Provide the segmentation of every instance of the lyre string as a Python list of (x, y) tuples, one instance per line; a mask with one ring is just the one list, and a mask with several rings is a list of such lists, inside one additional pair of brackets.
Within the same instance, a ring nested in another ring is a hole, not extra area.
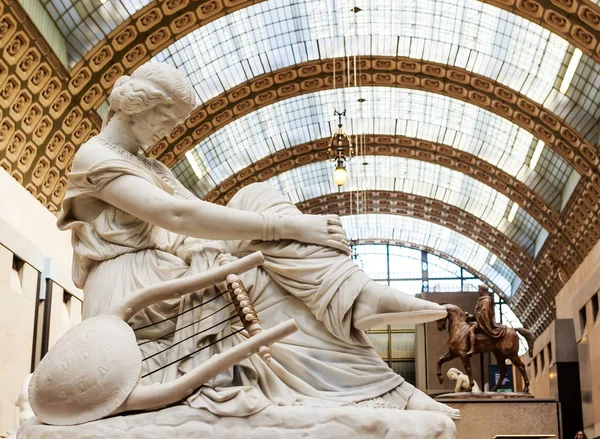
[[(148, 376), (166, 368), (188, 357), (192, 356), (205, 349), (214, 345), (219, 342), (224, 340), (234, 335), (239, 333), (245, 329), (242, 328), (230, 334), (212, 342), (204, 347), (200, 348), (195, 351), (185, 355), (178, 359), (171, 362), (144, 375), (141, 376), (144, 378)], [(227, 319), (230, 320), (232, 319)]]
[(192, 338), (200, 334), (208, 331), (224, 323), (232, 320), (236, 318), (239, 319), (239, 315), (236, 314), (220, 322), (219, 322), (212, 326), (196, 333), (181, 340), (160, 351), (157, 352), (143, 359), (142, 361), (145, 361), (158, 355)]
[(219, 309), (208, 315), (179, 328), (165, 334), (163, 334), (155, 338), (138, 343), (138, 347), (148, 343), (162, 339), (177, 332), (187, 328), (197, 323), (199, 323), (211, 317), (230, 306), (234, 302), (229, 302)]
[(209, 303), (221, 297), (229, 291), (226, 290), (218, 295), (206, 301), (192, 307), (180, 313), (165, 318), (159, 321), (143, 326), (134, 329), (132, 330), (136, 331), (150, 327), (167, 321), (180, 316), (200, 307)]

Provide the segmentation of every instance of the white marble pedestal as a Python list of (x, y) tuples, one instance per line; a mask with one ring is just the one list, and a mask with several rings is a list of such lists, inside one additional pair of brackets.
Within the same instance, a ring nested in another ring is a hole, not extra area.
[(456, 439), (456, 428), (452, 419), (440, 414), (423, 411), (407, 411), (353, 407), (320, 408), (308, 407), (270, 407), (255, 415), (245, 418), (218, 418), (204, 410), (196, 409), (181, 405), (153, 412), (110, 418), (77, 426), (59, 427), (39, 424), (35, 418), (30, 419), (18, 432), (17, 439), (57, 439), (128, 438), (145, 439), (168, 438), (255, 439), (407, 439)]

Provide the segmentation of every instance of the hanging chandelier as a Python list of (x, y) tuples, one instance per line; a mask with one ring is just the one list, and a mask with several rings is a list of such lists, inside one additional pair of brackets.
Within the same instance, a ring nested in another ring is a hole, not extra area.
[(331, 137), (328, 149), (328, 153), (331, 160), (337, 164), (333, 174), (333, 178), (336, 185), (339, 187), (343, 186), (347, 181), (348, 177), (346, 167), (346, 161), (348, 161), (355, 155), (354, 146), (350, 137), (342, 130), (342, 117), (346, 115), (346, 110), (339, 112), (334, 109), (334, 116), (338, 116), (338, 129)]

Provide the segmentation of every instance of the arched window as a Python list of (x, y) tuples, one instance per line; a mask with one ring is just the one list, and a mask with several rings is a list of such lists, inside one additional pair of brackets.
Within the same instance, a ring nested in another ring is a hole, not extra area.
[[(375, 281), (398, 289), (408, 294), (417, 295), (423, 292), (444, 292), (477, 291), (478, 285), (486, 284), (466, 268), (435, 254), (423, 250), (391, 244), (358, 244), (352, 246), (352, 257), (361, 268)], [(369, 334), (378, 352), (394, 371), (401, 374), (410, 382), (414, 383), (415, 366), (414, 343), (414, 327), (389, 327), (370, 330)], [(523, 326), (512, 310), (494, 290), (493, 285), (488, 285), (495, 302), (495, 317), (497, 322), (512, 327), (519, 327)], [(527, 352), (525, 340), (520, 336), (520, 355)]]

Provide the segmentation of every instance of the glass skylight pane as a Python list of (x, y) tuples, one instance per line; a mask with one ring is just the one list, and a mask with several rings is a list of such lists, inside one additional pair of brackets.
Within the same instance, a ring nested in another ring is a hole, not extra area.
[[(494, 114), (458, 100), (422, 91), (380, 87), (348, 88), (339, 95), (337, 89), (304, 95), (277, 103), (253, 112), (225, 126), (196, 146), (195, 150), (208, 169), (207, 177), (219, 183), (258, 159), (281, 149), (330, 136), (338, 123), (333, 110), (346, 108), (348, 117), (343, 122), (348, 132), (355, 134), (387, 134), (419, 137), (425, 140), (446, 143), (460, 150), (468, 152), (490, 162), (527, 184), (536, 194), (541, 187), (545, 192), (538, 194), (552, 207), (560, 211), (560, 191), (573, 169), (547, 147), (534, 171), (528, 167), (536, 142), (532, 135), (516, 125)], [(195, 188), (196, 181), (181, 180), (201, 198), (207, 193)], [(362, 103), (358, 102), (359, 97), (367, 100)]]
[[(600, 64), (596, 62), (588, 56), (584, 54), (580, 61), (570, 86), (567, 91), (565, 96), (557, 90), (553, 91), (544, 104), (566, 120), (570, 124), (575, 128), (588, 140), (594, 145), (598, 144), (598, 127), (597, 123), (600, 118)], [(568, 64), (564, 63), (563, 69), (566, 70)]]
[[(293, 57), (296, 42), (316, 43), (320, 51), (311, 51), (308, 59), (361, 55), (408, 56), (463, 67), (497, 81), (517, 90), (539, 103), (544, 102), (555, 89), (569, 45), (565, 40), (532, 22), (496, 7), (474, 0), (424, 0), (417, 2), (410, 0), (378, 0), (362, 5), (363, 11), (355, 14), (350, 11), (356, 3), (349, 0), (290, 2), (283, 0), (272, 0), (241, 9), (201, 28), (183, 38), (180, 46), (165, 48), (162, 58), (177, 64), (174, 51), (184, 47), (188, 57), (196, 57), (202, 60), (200, 83), (210, 76), (221, 74), (224, 66), (240, 63), (260, 53), (271, 62), (263, 66), (267, 71), (300, 62)], [(215, 96), (211, 93), (200, 95), (203, 102)]]
[(513, 221), (509, 222), (504, 219), (513, 202), (492, 188), (462, 173), (431, 163), (404, 158), (379, 156), (366, 156), (367, 166), (362, 165), (363, 158), (347, 162), (348, 182), (339, 190), (332, 179), (333, 165), (328, 162), (318, 162), (290, 170), (268, 180), (278, 191), (285, 195), (295, 204), (309, 199), (323, 196), (338, 192), (352, 192), (358, 190), (372, 190), (399, 191), (429, 198), (434, 198), (457, 207), (468, 212), (500, 230), (517, 243), (532, 257), (536, 238), (541, 229), (541, 225), (521, 209)]
[[(151, 0), (113, 0), (102, 2), (98, 0), (40, 0), (50, 15), (57, 24), (60, 31), (66, 39), (69, 62), (69, 66), (74, 66), (90, 50), (120, 24), (130, 16), (151, 2)], [(74, 38), (76, 31), (85, 36), (85, 40)]]
[[(449, 255), (461, 261), (476, 271), (486, 276), (491, 273), (494, 277), (492, 281), (506, 296), (511, 297), (511, 284), (517, 277), (515, 273), (500, 260), (496, 261), (493, 268), (488, 265), (490, 253), (487, 249), (476, 242), (452, 230), (436, 224), (410, 217), (405, 217), (393, 215), (371, 214), (367, 215), (355, 215), (342, 217), (342, 222), (350, 240), (392, 240), (414, 245), (429, 247)], [(364, 250), (361, 245), (361, 255)]]
[(461, 272), (461, 267), (447, 260), (432, 254), (428, 254), (428, 274), (430, 279), (460, 276)]

